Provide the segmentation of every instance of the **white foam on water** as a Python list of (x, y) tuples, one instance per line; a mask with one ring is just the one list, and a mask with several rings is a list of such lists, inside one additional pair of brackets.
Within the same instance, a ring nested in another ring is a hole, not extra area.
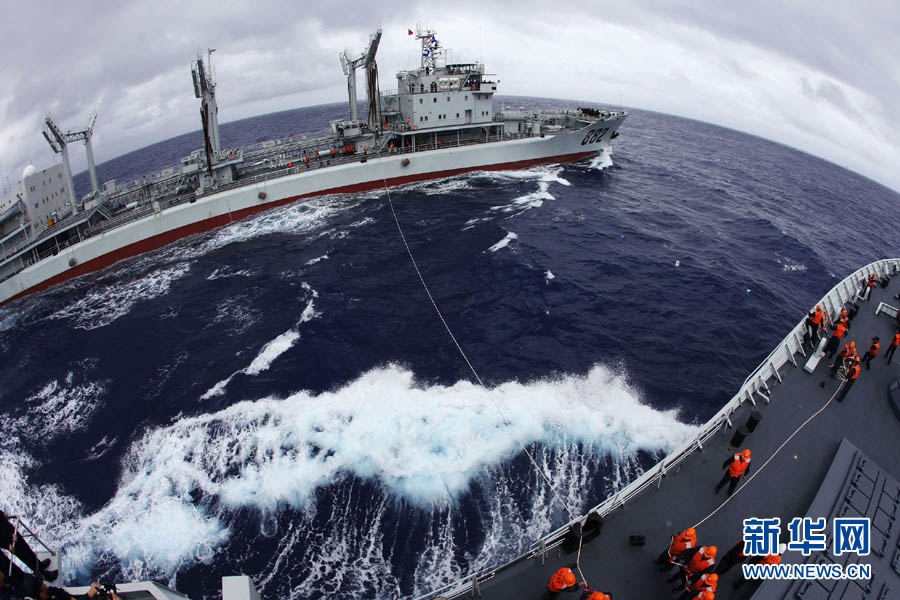
[(789, 257), (783, 256), (776, 253), (776, 261), (782, 265), (783, 271), (790, 272), (805, 272), (808, 268), (806, 265)]
[(328, 254), (324, 254), (324, 255), (306, 261), (305, 265), (308, 266), (316, 264), (324, 260), (328, 260), (329, 259), (329, 255)]
[(214, 280), (240, 276), (243, 277), (248, 277), (252, 276), (253, 272), (247, 269), (235, 270), (228, 266), (217, 268), (205, 278), (210, 281)]
[(518, 235), (514, 232), (508, 231), (505, 237), (487, 249), (486, 252), (496, 252), (502, 249), (507, 247), (512, 241), (518, 239)]
[(503, 180), (537, 180), (538, 184), (537, 190), (516, 198), (511, 203), (490, 208), (492, 211), (506, 213), (519, 212), (533, 208), (542, 207), (544, 200), (554, 200), (555, 198), (549, 191), (550, 185), (554, 183), (570, 187), (570, 182), (560, 176), (563, 167), (559, 165), (539, 166), (532, 169), (513, 171), (503, 171), (492, 173), (493, 177)]
[(14, 420), (16, 429), (33, 440), (44, 442), (82, 430), (90, 421), (93, 415), (102, 404), (102, 398), (106, 392), (106, 381), (90, 381), (75, 384), (75, 372), (69, 371), (64, 378), (50, 381), (24, 401), (27, 412)]
[(186, 275), (190, 269), (190, 262), (180, 262), (169, 266), (155, 270), (137, 279), (124, 282), (117, 282), (89, 292), (85, 295), (49, 316), (50, 319), (70, 321), (74, 328), (92, 330), (104, 326), (129, 313), (137, 303), (163, 296), (168, 292), (174, 282)]
[[(489, 394), (465, 381), (451, 386), (419, 387), (409, 371), (393, 366), (370, 371), (341, 389), (316, 395), (300, 391), (285, 399), (269, 398), (239, 403), (215, 413), (186, 418), (146, 435), (135, 455), (135, 477), (177, 476), (187, 490), (198, 486), (230, 507), (253, 506), (267, 510), (284, 503), (300, 506), (317, 487), (328, 484), (345, 473), (378, 481), (392, 495), (421, 506), (447, 505), (467, 489), (484, 469), (518, 453), (517, 435), (526, 443), (543, 442), (552, 445), (563, 435), (567, 442), (587, 443), (617, 456), (639, 450), (666, 450), (695, 431), (693, 427), (679, 423), (674, 412), (659, 412), (643, 404), (624, 379), (603, 367), (595, 367), (588, 375), (527, 384), (506, 383)], [(491, 397), (505, 409), (505, 418), (492, 406)]]
[(602, 170), (607, 168), (613, 165), (611, 154), (608, 150), (603, 153), (593, 157), (589, 165), (589, 168), (597, 170)]
[(375, 219), (372, 217), (366, 217), (350, 224), (349, 227), (356, 228), (362, 227), (371, 224), (375, 222)]
[(472, 229), (477, 223), (490, 221), (493, 219), (490, 217), (482, 217), (478, 218), (474, 218), (467, 220), (463, 227), (461, 231)]
[[(315, 515), (315, 489), (353, 479), (375, 483), (385, 492), (383, 503), (365, 512), (366, 527), (359, 528), (359, 510), (336, 503), (325, 543), (303, 542), (312, 564), (317, 565), (305, 581), (292, 583), (296, 589), (321, 589), (324, 580), (353, 575), (367, 581), (390, 580), (391, 561), (381, 550), (383, 504), (396, 499), (438, 516), (476, 484), (492, 491), (495, 479), (502, 482), (484, 514), (491, 531), (474, 561), (485, 564), (533, 539), (553, 524), (561, 509), (532, 472), (530, 507), (516, 508), (506, 486), (520, 485), (521, 476), (504, 476), (505, 463), (520, 452), (519, 441), (537, 450), (535, 456), (569, 505), (583, 510), (583, 492), (598, 460), (627, 464), (637, 451), (668, 452), (697, 430), (678, 421), (675, 411), (658, 411), (644, 404), (622, 374), (597, 365), (588, 374), (525, 383), (508, 382), (487, 392), (466, 381), (447, 386), (418, 384), (410, 371), (393, 365), (367, 372), (339, 389), (317, 394), (301, 391), (286, 397), (244, 401), (212, 413), (177, 418), (172, 424), (146, 431), (126, 452), (113, 498), (97, 512), (84, 516), (78, 503), (51, 486), (30, 487), (23, 474), (34, 460), (15, 446), (16, 435), (9, 430), (0, 447), (0, 472), (3, 476), (3, 500), (10, 506), (44, 516), (51, 539), (63, 543), (64, 580), (100, 564), (121, 564), (124, 579), (163, 578), (209, 558), (230, 539), (229, 513), (249, 507), (270, 515), (286, 504), (312, 519)], [(452, 521), (450, 516), (433, 535), (416, 571), (416, 587), (424, 587), (436, 577), (451, 578), (462, 572), (453, 560)], [(282, 335), (270, 342), (252, 363), (263, 369), (291, 337)], [(311, 534), (311, 526), (301, 531), (279, 533), (279, 545)], [(279, 557), (291, 548), (279, 546)]]
[(314, 309), (314, 299), (319, 295), (304, 282), (304, 289), (311, 293), (311, 297), (303, 311), (296, 325), (268, 342), (262, 347), (253, 360), (248, 366), (233, 373), (225, 379), (218, 382), (201, 396), (199, 400), (206, 400), (224, 394), (226, 388), (233, 378), (239, 374), (254, 376), (269, 369), (274, 361), (292, 347), (300, 337), (299, 327), (319, 315)]
[(548, 269), (545, 273), (545, 281), (548, 286), (550, 282), (550, 281), (556, 278), (554, 274)]

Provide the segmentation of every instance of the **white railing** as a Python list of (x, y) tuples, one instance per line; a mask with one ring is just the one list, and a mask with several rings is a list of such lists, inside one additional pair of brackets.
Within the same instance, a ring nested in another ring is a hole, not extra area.
[[(664, 477), (697, 450), (702, 451), (704, 444), (713, 436), (734, 426), (730, 417), (747, 401), (754, 405), (760, 400), (770, 402), (768, 380), (774, 377), (780, 381), (781, 377), (777, 371), (788, 363), (798, 366), (795, 356), (798, 352), (805, 357), (802, 346), (805, 329), (805, 316), (769, 355), (746, 379), (739, 390), (701, 429), (693, 438), (687, 441), (652, 468), (582, 516), (569, 522), (535, 542), (528, 551), (506, 563), (489, 568), (467, 576), (465, 580), (447, 584), (415, 599), (426, 600), (441, 594), (450, 599), (472, 592), (479, 584), (495, 576), (498, 572), (519, 562), (537, 557), (560, 545), (572, 525), (577, 522), (584, 525), (590, 512), (604, 518), (647, 489), (653, 487), (660, 488)], [(860, 268), (833, 287), (817, 304), (821, 304), (833, 320), (846, 303), (855, 299), (863, 283), (867, 280), (870, 273), (875, 272), (879, 276), (900, 274), (900, 258), (878, 260)]]

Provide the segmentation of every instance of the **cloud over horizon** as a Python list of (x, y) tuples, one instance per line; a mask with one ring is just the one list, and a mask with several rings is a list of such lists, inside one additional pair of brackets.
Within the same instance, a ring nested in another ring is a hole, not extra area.
[[(0, 162), (5, 176), (14, 180), (29, 161), (41, 167), (58, 162), (39, 133), (44, 112), (49, 111), (64, 128), (83, 125), (97, 109), (94, 148), (98, 163), (156, 142), (200, 128), (188, 67), (199, 48), (214, 47), (221, 123), (286, 109), (345, 100), (345, 83), (337, 56), (345, 46), (361, 51), (377, 24), (385, 29), (378, 56), (383, 91), (395, 87), (393, 72), (416, 64), (419, 52), (405, 30), (420, 21), (435, 26), (444, 45), (460, 60), (484, 60), (488, 70), (500, 76), (499, 94), (574, 99), (669, 113), (734, 128), (800, 149), (900, 190), (900, 140), (895, 99), (900, 91), (900, 41), (893, 28), (900, 20), (900, 6), (879, 0), (856, 6), (827, 7), (805, 0), (786, 5), (769, 0), (746, 4), (682, 0), (652, 1), (592, 6), (586, 3), (547, 4), (526, 0), (515, 7), (462, 0), (445, 9), (390, 1), (367, 6), (343, 3), (303, 5), (264, 1), (250, 5), (205, 2), (177, 3), (166, 0), (152, 4), (112, 3), (100, 8), (69, 3), (9, 5), (1, 31), (7, 44), (0, 70), (5, 92), (0, 98)], [(84, 169), (83, 152), (72, 152), (73, 171)]]

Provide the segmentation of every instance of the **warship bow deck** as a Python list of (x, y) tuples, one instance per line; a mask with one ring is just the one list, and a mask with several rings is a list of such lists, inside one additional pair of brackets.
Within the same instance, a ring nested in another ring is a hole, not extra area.
[[(752, 448), (754, 479), (743, 478), (731, 501), (697, 528), (699, 544), (717, 545), (720, 557), (742, 538), (742, 520), (751, 517), (781, 517), (783, 543), (789, 521), (796, 516), (827, 517), (839, 516), (872, 517), (872, 554), (851, 560), (872, 565), (871, 580), (825, 580), (748, 582), (735, 590), (733, 584), (742, 571), (736, 566), (720, 577), (716, 599), (777, 598), (900, 598), (900, 524), (894, 524), (900, 513), (900, 454), (897, 450), (900, 423), (889, 402), (889, 387), (900, 379), (900, 356), (888, 366), (884, 356), (898, 322), (892, 312), (875, 314), (880, 302), (899, 306), (900, 277), (892, 276), (886, 289), (875, 287), (851, 324), (847, 339), (855, 341), (862, 356), (876, 334), (882, 341), (882, 351), (863, 372), (843, 402), (831, 401), (841, 382), (828, 376), (829, 359), (823, 358), (810, 375), (803, 367), (812, 351), (800, 352), (804, 327), (802, 321), (748, 379), (735, 398), (704, 426), (702, 433), (616, 495), (590, 512), (603, 519), (600, 535), (584, 541), (579, 564), (592, 589), (610, 594), (614, 598), (676, 598), (667, 579), (676, 571), (660, 572), (654, 561), (668, 544), (670, 535), (697, 524), (720, 506), (727, 496), (713, 491), (722, 473), (722, 462), (737, 449), (730, 444), (735, 428), (744, 424), (754, 409), (763, 416), (759, 424), (738, 448)], [(578, 551), (566, 553), (563, 542), (569, 527), (562, 528), (535, 545), (531, 552), (497, 569), (481, 571), (453, 588), (447, 587), (428, 596), (541, 599), (551, 575), (562, 566), (574, 566)], [(838, 284), (821, 302), (833, 316), (853, 297), (869, 272), (896, 275), (900, 270), (900, 259), (869, 264)], [(820, 551), (806, 558), (799, 552), (786, 551), (783, 563), (846, 563), (850, 558)], [(646, 545), (631, 545), (629, 536), (646, 536)], [(785, 444), (788, 438), (828, 402), (824, 409)], [(559, 597), (578, 598), (580, 594), (563, 594)]]

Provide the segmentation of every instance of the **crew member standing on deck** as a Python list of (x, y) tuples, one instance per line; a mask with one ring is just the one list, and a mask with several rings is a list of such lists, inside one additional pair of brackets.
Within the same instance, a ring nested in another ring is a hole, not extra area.
[(846, 332), (846, 325), (839, 321), (835, 326), (833, 335), (829, 340), (825, 350), (829, 358), (833, 358), (835, 355), (842, 339)]
[(702, 597), (700, 592), (708, 592), (715, 595), (719, 576), (715, 573), (707, 573), (702, 575), (691, 585), (688, 588), (681, 597), (680, 600), (692, 600), (698, 597)]
[(677, 562), (684, 562), (680, 560), (687, 551), (695, 548), (697, 543), (697, 538), (695, 528), (688, 528), (677, 536), (672, 535), (669, 547), (663, 551), (656, 561), (656, 564), (664, 565), (661, 570), (669, 570)]
[(814, 348), (818, 345), (820, 336), (820, 328), (823, 322), (824, 314), (821, 305), (817, 305), (814, 312), (809, 315), (806, 322), (807, 327), (810, 338), (811, 344)]
[(585, 582), (577, 583), (576, 577), (571, 568), (565, 567), (559, 569), (551, 578), (547, 585), (547, 591), (544, 595), (544, 598), (548, 599), (556, 598), (561, 592), (575, 592), (585, 585)]
[(729, 482), (728, 496), (730, 497), (736, 489), (738, 482), (741, 477), (749, 474), (749, 470), (751, 459), (751, 451), (745, 448), (741, 453), (735, 454), (723, 462), (723, 468), (725, 472), (722, 478), (715, 488), (717, 494), (725, 484)]
[(870, 368), (870, 363), (872, 359), (876, 357), (879, 351), (880, 347), (880, 341), (878, 336), (872, 337), (872, 344), (869, 349), (864, 356), (863, 361), (865, 364), (868, 371)]
[(838, 402), (842, 402), (857, 379), (860, 373), (861, 368), (860, 359), (857, 355), (847, 374), (847, 379), (843, 385), (843, 387), (837, 399)]
[(889, 365), (891, 363), (893, 355), (898, 346), (900, 346), (900, 327), (898, 327), (893, 337), (893, 339), (886, 353), (886, 359)]
[(695, 577), (711, 572), (715, 563), (715, 558), (717, 551), (716, 546), (700, 546), (680, 573), (669, 579), (668, 581), (674, 581), (682, 577), (686, 585), (690, 583)]

